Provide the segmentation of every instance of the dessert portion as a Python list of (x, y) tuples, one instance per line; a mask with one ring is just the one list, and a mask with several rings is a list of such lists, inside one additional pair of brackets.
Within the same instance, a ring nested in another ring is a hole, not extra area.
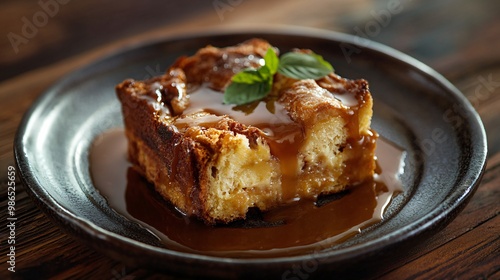
[[(233, 82), (233, 77), (241, 71), (262, 67), (266, 55), (270, 49), (275, 50), (267, 41), (252, 39), (235, 46), (220, 48), (208, 46), (189, 57), (181, 57), (161, 76), (144, 81), (126, 80), (115, 88), (121, 103), (128, 143), (128, 156), (134, 167), (153, 184), (157, 192), (184, 214), (197, 217), (207, 224), (226, 223), (239, 219), (244, 219), (249, 208), (254, 207), (264, 211), (298, 199), (314, 199), (319, 195), (339, 192), (373, 177), (375, 166), (374, 152), (377, 135), (370, 128), (372, 112), (372, 99), (366, 80), (349, 80), (332, 73), (316, 79), (301, 79), (291, 78), (279, 72), (274, 74), (268, 93), (262, 99), (239, 105), (223, 104), (224, 92)], [(293, 50), (299, 53), (309, 53), (309, 50)]]

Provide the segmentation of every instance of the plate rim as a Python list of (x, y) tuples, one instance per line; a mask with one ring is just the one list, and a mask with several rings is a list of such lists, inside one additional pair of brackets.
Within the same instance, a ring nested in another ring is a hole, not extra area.
[[(444, 218), (454, 211), (460, 211), (465, 206), (477, 187), (485, 170), (487, 153), (486, 134), (480, 117), (465, 96), (450, 82), (435, 70), (418, 60), (390, 47), (365, 38), (361, 38), (367, 45), (361, 45), (356, 41), (361, 37), (342, 33), (320, 29), (290, 26), (273, 26), (262, 28), (225, 28), (162, 36), (128, 45), (95, 59), (83, 66), (65, 75), (51, 86), (40, 94), (25, 113), (19, 125), (14, 141), (14, 155), (21, 179), (25, 188), (35, 202), (47, 215), (59, 224), (69, 225), (70, 232), (73, 236), (79, 234), (74, 231), (82, 230), (88, 234), (105, 242), (113, 241), (126, 243), (139, 250), (146, 249), (155, 255), (173, 258), (180, 258), (217, 264), (258, 265), (277, 263), (281, 264), (314, 259), (324, 259), (330, 262), (341, 261), (375, 253), (388, 245), (395, 245), (430, 230), (438, 222), (442, 223)], [(460, 195), (447, 196), (440, 206), (435, 208), (423, 217), (402, 228), (384, 237), (362, 243), (361, 247), (353, 246), (337, 250), (293, 256), (266, 258), (259, 257), (251, 258), (220, 257), (175, 251), (146, 244), (99, 227), (67, 210), (47, 193), (44, 186), (38, 184), (32, 171), (29, 166), (28, 158), (25, 156), (23, 139), (37, 110), (44, 102), (57, 93), (58, 88), (67, 86), (78, 79), (78, 73), (88, 69), (100, 62), (131, 50), (167, 41), (193, 39), (200, 37), (232, 35), (259, 34), (297, 36), (324, 39), (334, 42), (351, 44), (365, 48), (400, 61), (412, 68), (430, 77), (439, 84), (470, 113), (466, 119), (471, 137), (471, 144), (477, 144), (474, 148), (476, 152), (470, 156), (469, 163), (476, 167), (475, 171), (467, 170), (470, 175), (469, 184)]]

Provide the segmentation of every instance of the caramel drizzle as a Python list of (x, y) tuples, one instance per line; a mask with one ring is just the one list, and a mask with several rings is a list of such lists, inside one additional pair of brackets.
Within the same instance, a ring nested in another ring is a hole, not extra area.
[[(259, 128), (262, 132), (262, 136), (266, 139), (269, 144), (272, 155), (279, 160), (282, 177), (282, 186), (283, 200), (287, 201), (294, 198), (296, 194), (292, 186), (296, 185), (296, 182), (299, 171), (298, 166), (297, 156), (304, 139), (304, 130), (302, 126), (291, 119), (286, 110), (280, 103), (273, 100), (263, 100), (240, 106), (227, 105), (222, 103), (223, 94), (206, 87), (200, 87), (189, 95), (190, 101), (190, 105), (183, 114), (188, 115), (200, 112), (204, 112), (218, 116), (227, 116), (234, 120), (243, 124)], [(201, 122), (194, 119), (192, 124), (204, 126), (213, 126), (210, 121)], [(180, 120), (183, 127), (189, 121), (189, 118)], [(219, 120), (215, 117), (213, 120), (214, 123)]]
[(131, 219), (139, 222), (157, 235), (168, 248), (179, 251), (210, 255), (245, 257), (268, 257), (294, 255), (314, 252), (318, 247), (325, 248), (341, 242), (381, 219), (385, 209), (394, 194), (402, 191), (399, 175), (403, 172), (405, 152), (380, 138), (377, 142), (377, 155), (381, 170), (372, 180), (367, 181), (345, 193), (321, 198), (316, 202), (308, 200), (298, 201), (276, 209), (241, 224), (223, 226), (209, 227), (196, 220), (187, 220), (153, 191), (154, 187), (132, 168), (126, 159), (127, 143), (123, 130), (113, 130), (104, 133), (92, 146), (89, 157), (90, 163), (90, 171), (95, 186), (102, 195), (106, 197), (110, 206), (120, 213)]

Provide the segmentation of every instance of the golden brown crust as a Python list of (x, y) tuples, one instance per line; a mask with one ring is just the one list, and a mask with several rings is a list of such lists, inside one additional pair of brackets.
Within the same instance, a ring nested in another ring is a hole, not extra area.
[[(209, 46), (198, 51), (194, 56), (179, 58), (164, 75), (144, 81), (127, 80), (117, 86), (116, 91), (122, 105), (126, 134), (129, 141), (129, 160), (153, 184), (159, 193), (185, 214), (198, 217), (208, 224), (225, 223), (238, 219), (244, 218), (249, 207), (257, 207), (264, 211), (294, 198), (310, 198), (325, 193), (337, 192), (371, 177), (375, 168), (374, 153), (376, 135), (369, 130), (372, 102), (367, 82), (363, 80), (347, 80), (333, 73), (319, 80), (295, 80), (276, 74), (271, 96), (265, 101), (272, 105), (275, 101), (284, 109), (291, 120), (291, 128), (298, 131), (292, 141), (273, 138), (257, 127), (238, 122), (227, 116), (201, 111), (187, 114), (183, 111), (190, 106), (189, 88), (203, 83), (216, 90), (224, 89), (235, 72), (247, 67), (259, 67), (260, 59), (271, 45), (263, 40), (253, 39), (236, 46), (221, 49)], [(339, 100), (345, 98), (354, 100), (355, 104), (347, 105)], [(346, 164), (357, 165), (362, 169), (346, 168)]]
[[(196, 195), (200, 188), (195, 174), (199, 164), (196, 156), (188, 151), (199, 150), (195, 142), (179, 133), (174, 131), (173, 127), (164, 125), (154, 116), (158, 113), (151, 105), (149, 100), (144, 98), (141, 94), (134, 93), (144, 85), (137, 82), (126, 81), (116, 87), (118, 96), (121, 102), (126, 130), (126, 135), (129, 141), (129, 159), (137, 169), (153, 182), (165, 180), (167, 175), (173, 182), (178, 182), (175, 187), (176, 191), (176, 197), (168, 197), (173, 203), (187, 213), (197, 214), (198, 199)], [(180, 194), (186, 195), (184, 199), (179, 198)]]
[(260, 66), (261, 58), (263, 58), (267, 50), (272, 46), (266, 41), (259, 39), (251, 39), (233, 47), (227, 47), (222, 49), (210, 46), (200, 49), (196, 54), (190, 57), (181, 57), (174, 63), (172, 67), (177, 67), (184, 70), (188, 79), (188, 83), (193, 84), (197, 84), (208, 83), (210, 87), (216, 90), (221, 90), (225, 88), (234, 74), (246, 68), (256, 68)]

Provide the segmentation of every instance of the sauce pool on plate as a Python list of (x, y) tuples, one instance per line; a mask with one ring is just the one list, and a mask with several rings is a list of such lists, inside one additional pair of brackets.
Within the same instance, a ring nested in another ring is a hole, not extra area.
[(227, 257), (265, 257), (288, 256), (314, 252), (319, 248), (325, 248), (344, 241), (383, 219), (384, 211), (394, 195), (403, 190), (398, 176), (402, 173), (405, 152), (380, 137), (377, 141), (377, 154), (378, 171), (374, 178), (341, 193), (320, 197), (316, 200), (303, 200), (295, 201), (264, 213), (251, 209), (245, 221), (239, 221), (226, 225), (208, 226), (195, 219), (184, 216), (154, 191), (154, 187), (136, 171), (127, 160), (127, 141), (123, 129), (112, 129), (99, 136), (92, 145), (89, 158), (91, 175), (96, 188), (107, 200), (110, 207), (129, 219), (137, 222), (152, 232), (162, 241), (166, 248), (184, 252)]

